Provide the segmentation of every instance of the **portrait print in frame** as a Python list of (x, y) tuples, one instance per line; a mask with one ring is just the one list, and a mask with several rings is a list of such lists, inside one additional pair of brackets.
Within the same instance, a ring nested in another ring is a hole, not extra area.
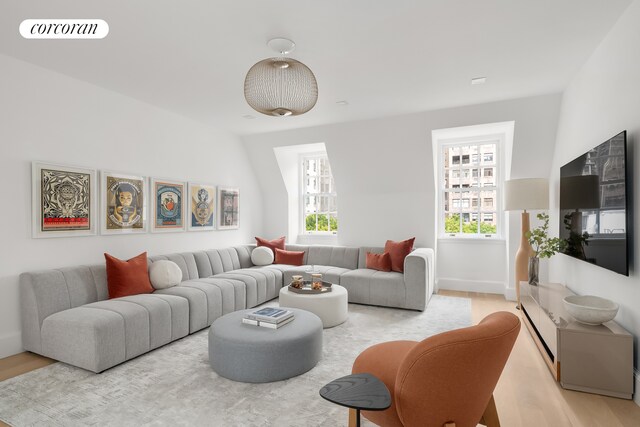
[(146, 178), (142, 176), (121, 174), (112, 172), (101, 171), (102, 213), (102, 225), (101, 230), (102, 234), (146, 233)]
[(156, 179), (151, 179), (151, 193), (153, 197), (152, 232), (184, 231), (185, 227), (185, 211), (184, 206), (185, 186), (184, 182)]
[(235, 229), (239, 229), (239, 188), (234, 188), (222, 187), (218, 189), (219, 209), (218, 207), (219, 215), (218, 229), (222, 230)]
[(96, 186), (96, 170), (69, 166), (51, 164), (40, 162), (32, 162), (32, 237), (36, 238), (53, 237), (86, 236), (96, 234), (96, 207), (97, 203)]
[(189, 199), (188, 203), (189, 207), (189, 218), (188, 222), (190, 231), (202, 231), (215, 229), (215, 213), (216, 187), (212, 185), (193, 183), (188, 184)]

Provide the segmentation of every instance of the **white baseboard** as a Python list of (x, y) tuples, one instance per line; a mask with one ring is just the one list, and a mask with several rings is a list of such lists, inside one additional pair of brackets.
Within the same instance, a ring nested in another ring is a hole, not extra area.
[(24, 351), (22, 344), (22, 340), (21, 333), (19, 332), (0, 337), (0, 359), (20, 353)]
[(488, 281), (467, 280), (448, 278), (438, 278), (437, 283), (437, 287), (439, 290), (444, 289), (449, 290), (474, 292), (483, 293), (500, 294), (505, 295), (506, 284), (502, 282)]
[(639, 394), (640, 388), (640, 371), (634, 370), (634, 389), (633, 400), (636, 404), (636, 405), (640, 406), (640, 392)]
[(505, 287), (504, 294), (506, 300), (511, 301), (517, 301), (517, 297), (515, 288)]

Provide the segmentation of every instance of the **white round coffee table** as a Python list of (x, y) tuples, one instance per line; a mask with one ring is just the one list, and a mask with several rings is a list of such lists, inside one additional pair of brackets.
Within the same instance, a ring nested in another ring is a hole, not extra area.
[(348, 294), (346, 289), (338, 284), (332, 286), (332, 291), (320, 294), (303, 294), (291, 292), (288, 286), (283, 287), (279, 293), (279, 306), (284, 307), (297, 308), (311, 312), (317, 315), (322, 320), (323, 328), (328, 328), (336, 326), (346, 321), (348, 316)]

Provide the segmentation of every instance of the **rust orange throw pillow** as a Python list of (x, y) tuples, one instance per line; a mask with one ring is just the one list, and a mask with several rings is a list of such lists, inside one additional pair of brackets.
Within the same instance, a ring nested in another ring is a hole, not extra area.
[(285, 264), (298, 266), (303, 265), (304, 259), (304, 251), (287, 251), (276, 248), (275, 251), (275, 264)]
[(271, 240), (267, 240), (259, 237), (255, 237), (257, 244), (257, 246), (265, 246), (269, 248), (273, 251), (275, 256), (275, 250), (278, 249), (285, 250), (285, 236), (275, 239)]
[(110, 299), (132, 295), (148, 293), (155, 291), (150, 282), (147, 266), (147, 253), (145, 252), (137, 256), (126, 261), (121, 260), (105, 253), (108, 291)]
[(408, 254), (412, 251), (415, 239), (415, 237), (401, 242), (396, 242), (389, 240), (387, 240), (385, 245), (384, 252), (389, 253), (391, 260), (391, 267), (392, 271), (401, 272), (401, 274), (404, 270), (404, 260)]
[(391, 270), (391, 259), (389, 253), (379, 254), (368, 252), (366, 254), (366, 268), (371, 269), (388, 272), (392, 271)]

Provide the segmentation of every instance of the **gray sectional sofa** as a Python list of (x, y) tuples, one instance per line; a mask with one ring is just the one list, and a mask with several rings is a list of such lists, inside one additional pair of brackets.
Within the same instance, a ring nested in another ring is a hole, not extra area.
[(352, 248), (348, 247), (287, 245), (287, 250), (305, 251), (304, 266), (279, 265), (253, 266), (250, 255), (255, 245), (245, 245), (230, 248), (150, 257), (149, 262), (166, 259), (176, 262), (182, 270), (184, 280), (179, 285), (151, 293), (108, 300), (105, 265), (81, 266), (24, 273), (20, 277), (20, 289), (23, 344), (26, 350), (95, 372), (99, 372), (207, 327), (220, 316), (238, 310), (254, 307), (277, 297), (282, 286), (289, 283), (293, 274), (305, 273), (311, 267), (323, 273), (326, 280), (347, 287), (350, 302), (424, 311), (434, 288), (434, 257), (432, 249), (415, 249), (405, 260), (405, 273), (374, 271), (365, 268), (366, 251), (381, 253), (383, 248)]

